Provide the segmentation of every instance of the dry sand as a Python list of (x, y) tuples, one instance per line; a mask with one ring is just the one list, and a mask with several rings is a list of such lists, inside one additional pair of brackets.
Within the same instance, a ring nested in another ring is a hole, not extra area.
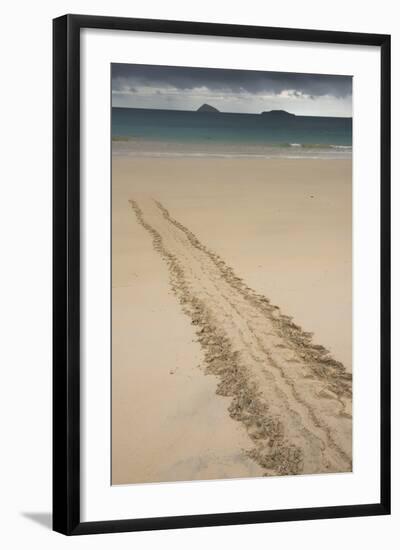
[[(351, 470), (351, 236), (351, 165), (350, 161), (222, 159), (138, 159), (113, 157), (113, 394), (112, 483), (126, 483), (345, 471)], [(311, 342), (309, 332), (316, 334)]]

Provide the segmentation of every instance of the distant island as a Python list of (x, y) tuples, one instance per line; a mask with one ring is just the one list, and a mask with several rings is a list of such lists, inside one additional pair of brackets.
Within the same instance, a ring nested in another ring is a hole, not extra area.
[(294, 118), (296, 115), (292, 113), (290, 113), (284, 110), (273, 110), (269, 111), (264, 111), (260, 114), (269, 118), (280, 119)]
[(197, 110), (197, 112), (220, 112), (218, 109), (206, 103), (200, 106)]
[[(264, 111), (259, 114), (264, 117), (275, 120), (290, 119), (297, 117), (295, 114), (288, 112), (284, 110), (272, 110), (268, 111)], [(206, 103), (202, 104), (197, 110), (197, 112), (216, 113), (221, 113), (218, 109), (211, 105)], [(234, 113), (229, 113), (232, 114)]]

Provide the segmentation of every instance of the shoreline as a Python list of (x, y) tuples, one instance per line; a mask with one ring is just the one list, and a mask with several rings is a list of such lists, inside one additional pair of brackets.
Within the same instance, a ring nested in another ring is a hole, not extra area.
[(112, 156), (116, 158), (120, 157), (133, 158), (157, 158), (174, 159), (189, 158), (194, 159), (198, 158), (247, 159), (288, 159), (299, 160), (303, 159), (320, 160), (352, 160), (352, 146), (329, 144), (272, 143), (249, 142), (243, 143), (237, 141), (223, 142), (211, 140), (195, 141), (188, 140), (184, 142), (177, 140), (158, 140), (119, 136), (114, 136), (112, 142)]

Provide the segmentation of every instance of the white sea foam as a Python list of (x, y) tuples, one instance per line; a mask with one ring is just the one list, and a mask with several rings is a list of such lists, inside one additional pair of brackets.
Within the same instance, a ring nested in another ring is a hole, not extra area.
[(116, 156), (167, 158), (247, 158), (270, 159), (278, 158), (299, 159), (303, 158), (314, 159), (350, 159), (352, 154), (352, 146), (325, 145), (319, 144), (313, 145), (291, 144), (274, 145), (224, 144), (215, 144), (207, 146), (203, 144), (136, 140), (130, 141), (113, 141), (112, 146), (112, 153)]

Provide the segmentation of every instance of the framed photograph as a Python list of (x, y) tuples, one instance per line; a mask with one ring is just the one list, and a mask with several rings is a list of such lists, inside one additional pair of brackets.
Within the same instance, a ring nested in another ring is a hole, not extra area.
[(390, 514), (390, 36), (383, 35), (187, 22), (67, 15), (54, 20), (54, 510), (54, 530), (69, 535)]

